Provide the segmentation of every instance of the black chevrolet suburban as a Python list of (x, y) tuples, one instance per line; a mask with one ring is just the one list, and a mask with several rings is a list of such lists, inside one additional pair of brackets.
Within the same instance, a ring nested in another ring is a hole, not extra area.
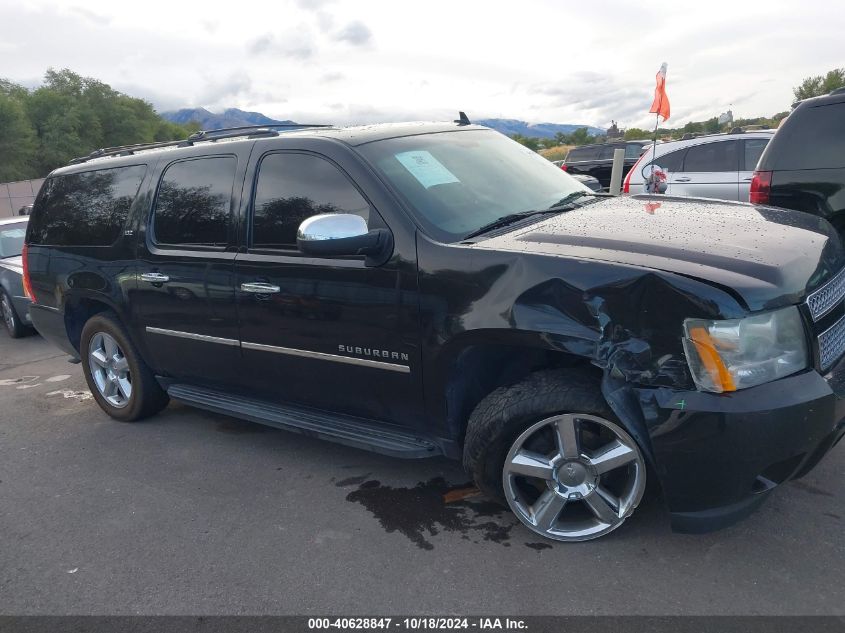
[(633, 513), (649, 480), (661, 488), (675, 530), (699, 532), (724, 526), (750, 513), (779, 484), (806, 474), (845, 433), (845, 255), (834, 229), (822, 218), (770, 207), (687, 198), (598, 196), (538, 155), (492, 130), (462, 122), (455, 124), (396, 124), (346, 128), (256, 129), (201, 132), (179, 143), (104, 149), (51, 173), (38, 195), (26, 237), (25, 279), (34, 324), (43, 335), (81, 362), (90, 389), (101, 409), (118, 420), (132, 421), (156, 414), (171, 400), (398, 457), (446, 456), (461, 460), (481, 490), (507, 504), (530, 530), (554, 540), (579, 541), (606, 535)]

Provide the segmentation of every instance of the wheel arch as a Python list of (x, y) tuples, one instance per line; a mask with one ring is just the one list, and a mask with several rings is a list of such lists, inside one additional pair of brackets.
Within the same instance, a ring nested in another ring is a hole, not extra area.
[[(64, 298), (63, 307), (64, 321), (67, 337), (73, 347), (79, 352), (82, 331), (87, 321), (95, 315), (105, 312), (112, 312), (126, 326), (126, 320), (120, 308), (110, 298), (99, 295), (90, 295), (86, 293), (74, 293), (68, 295)], [(131, 336), (127, 327), (127, 333)]]
[(433, 393), (442, 394), (441, 409), (449, 435), (462, 447), (470, 415), (481, 400), (498, 388), (515, 384), (534, 372), (546, 369), (575, 367), (598, 379), (602, 378), (602, 370), (591, 364), (591, 358), (556, 348), (541, 332), (492, 329), (467, 333), (458, 337), (445, 346), (437, 362), (436, 381)]

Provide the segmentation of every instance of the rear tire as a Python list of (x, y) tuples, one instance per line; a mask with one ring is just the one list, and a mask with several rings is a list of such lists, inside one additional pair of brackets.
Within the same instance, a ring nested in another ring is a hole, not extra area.
[(115, 314), (106, 311), (91, 317), (86, 323), (81, 334), (80, 351), (85, 378), (91, 392), (100, 407), (110, 416), (121, 421), (136, 421), (155, 414), (162, 410), (169, 401), (169, 397), (157, 382), (153, 373), (143, 360)]
[(470, 416), (465, 440), (464, 466), (479, 488), (490, 497), (507, 504), (521, 522), (540, 536), (561, 541), (582, 541), (600, 537), (619, 527), (632, 513), (642, 498), (646, 481), (646, 465), (640, 448), (615, 417), (603, 397), (598, 382), (575, 369), (538, 371), (516, 385), (497, 389), (482, 400)]
[(18, 316), (10, 297), (5, 290), (0, 290), (0, 316), (7, 331), (11, 338), (20, 338), (24, 336), (29, 332), (29, 328), (24, 324)]

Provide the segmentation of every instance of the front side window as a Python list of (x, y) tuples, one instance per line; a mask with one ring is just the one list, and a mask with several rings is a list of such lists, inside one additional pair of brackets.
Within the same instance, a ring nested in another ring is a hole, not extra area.
[(357, 149), (405, 201), (419, 222), (432, 237), (447, 242), (457, 241), (490, 223), (510, 214), (536, 210), (545, 210), (572, 194), (590, 194), (589, 190), (566, 173), (535, 152), (496, 132), (489, 130), (454, 131), (393, 138), (364, 144)]
[(160, 244), (211, 247), (222, 247), (228, 244), (231, 219), (231, 199), (237, 160), (231, 156), (190, 160), (173, 163), (165, 170), (159, 186), (153, 217), (153, 231), (155, 242)]
[(21, 254), (27, 227), (27, 221), (5, 224), (0, 224), (0, 259), (19, 256)]
[(261, 161), (256, 188), (253, 209), (252, 248), (295, 249), (297, 230), (302, 221), (314, 215), (330, 213), (345, 213), (356, 214), (369, 221), (370, 206), (358, 190), (338, 168), (327, 160), (310, 154), (288, 153), (269, 154)]
[(31, 220), (30, 243), (37, 244), (63, 246), (104, 246), (113, 244), (121, 233), (146, 171), (146, 165), (130, 166), (81, 172), (56, 176), (47, 179), (43, 185)]
[(738, 171), (737, 141), (719, 141), (689, 147), (682, 167), (684, 172), (734, 172)]
[(625, 146), (625, 159), (638, 159), (643, 152), (644, 146), (639, 144), (632, 144), (630, 143)]

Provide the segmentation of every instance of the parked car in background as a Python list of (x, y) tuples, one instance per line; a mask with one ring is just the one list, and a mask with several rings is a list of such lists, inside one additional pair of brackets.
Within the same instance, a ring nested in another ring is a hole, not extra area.
[(637, 161), (645, 148), (652, 141), (644, 140), (628, 141), (613, 142), (576, 147), (569, 151), (561, 167), (565, 171), (573, 175), (587, 175), (596, 178), (601, 184), (601, 188), (609, 188), (610, 184), (614, 149), (625, 149), (625, 155), (623, 173), (623, 178)]
[(623, 193), (635, 194), (644, 192), (644, 184), (653, 163), (668, 173), (666, 195), (712, 198), (739, 201), (748, 201), (753, 172), (760, 157), (775, 132), (771, 131), (741, 132), (697, 136), (691, 139), (665, 142), (657, 145), (655, 158), (651, 160), (655, 148), (649, 146), (624, 181)]
[(600, 537), (619, 527), (635, 510), (651, 477), (660, 483), (675, 529), (698, 532), (723, 527), (752, 512), (777, 485), (810, 471), (845, 433), (845, 252), (832, 226), (800, 212), (700, 199), (597, 195), (540, 156), (495, 131), (462, 122), (306, 128), (280, 133), (261, 128), (197, 133), (185, 142), (98, 151), (50, 174), (41, 189), (27, 230), (25, 287), (33, 298), (32, 321), (46, 338), (79, 360), (94, 399), (108, 415), (127, 422), (155, 414), (171, 400), (391, 455), (412, 458), (442, 455), (460, 460), (482, 491), (508, 505), (527, 529), (554, 540), (577, 541)]
[(20, 337), (31, 331), (29, 310), (30, 300), (23, 291), (22, 278), (23, 271), (21, 254), (28, 222), (28, 218), (17, 218), (0, 219), (0, 314), (7, 332), (14, 338)]
[(788, 208), (812, 213), (826, 218), (835, 226), (841, 235), (845, 235), (845, 87), (825, 96), (810, 99), (800, 102), (779, 128), (761, 157), (751, 182), (750, 197), (751, 202)]
[(30, 215), (33, 207), (33, 205), (29, 204), (31, 205), (25, 205), (21, 207), (18, 211), (18, 216), (26, 216)]
[[(593, 191), (601, 191), (603, 188), (600, 182), (595, 177), (582, 174), (569, 174), (572, 177), (583, 184)], [(563, 169), (564, 160), (560, 160), (556, 161), (552, 161), (554, 165), (562, 169)]]

